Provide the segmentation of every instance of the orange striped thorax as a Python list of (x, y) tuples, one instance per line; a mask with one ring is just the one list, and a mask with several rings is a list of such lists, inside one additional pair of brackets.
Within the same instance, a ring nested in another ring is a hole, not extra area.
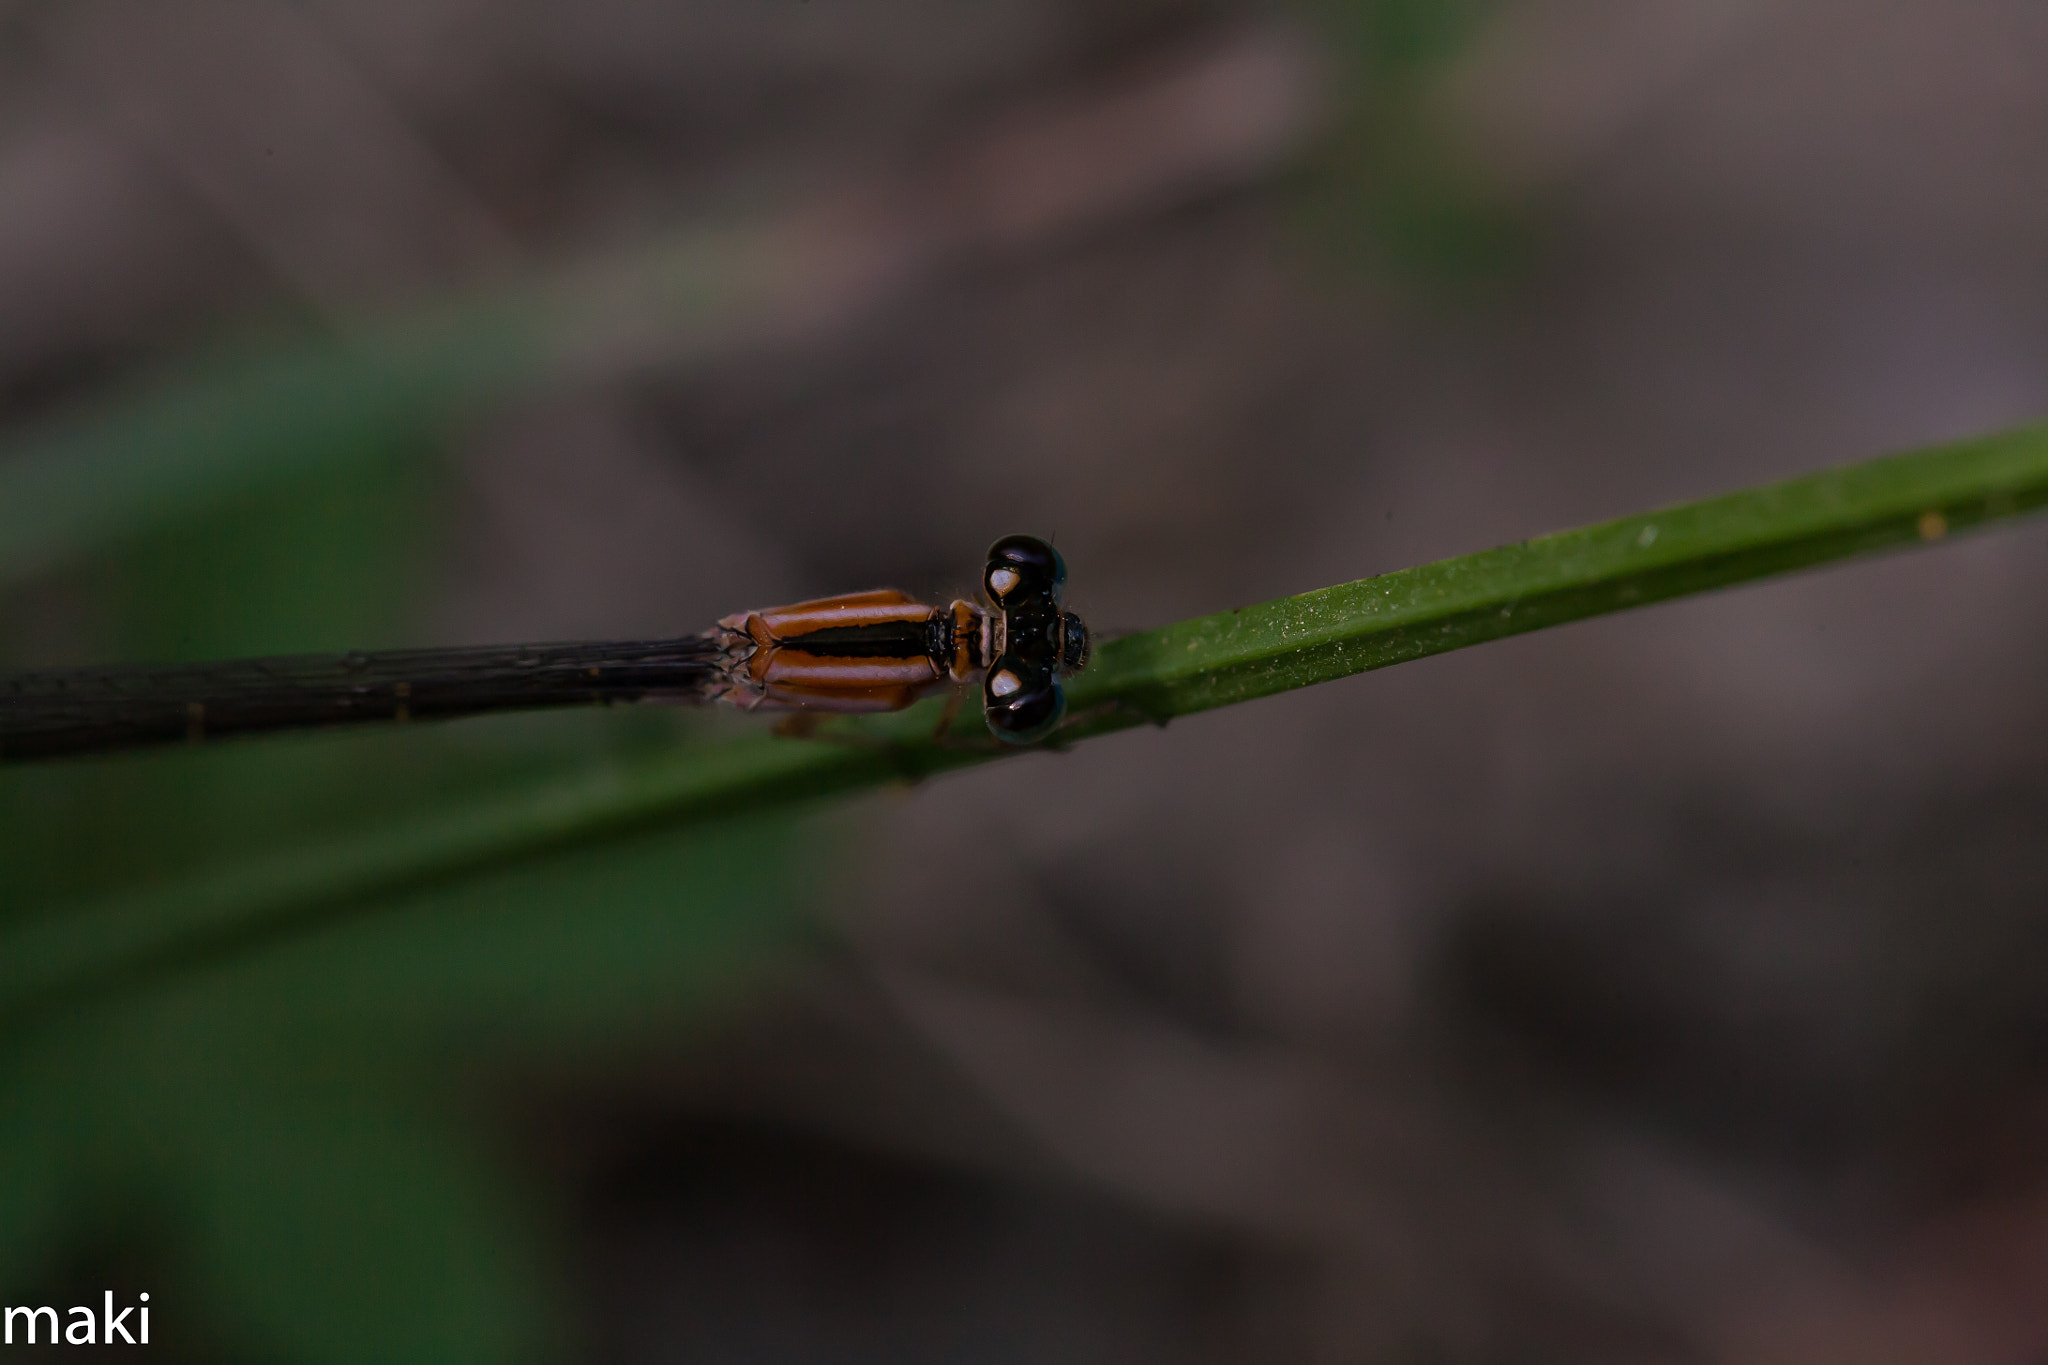
[(994, 623), (986, 610), (964, 599), (938, 609), (892, 589), (881, 589), (732, 615), (718, 623), (727, 634), (727, 698), (747, 708), (768, 707), (853, 712), (898, 710), (944, 682), (967, 682), (985, 669), (994, 649)]

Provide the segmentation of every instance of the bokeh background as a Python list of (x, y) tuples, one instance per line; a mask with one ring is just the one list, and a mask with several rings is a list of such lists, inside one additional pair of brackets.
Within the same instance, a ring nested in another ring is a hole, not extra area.
[[(2048, 534), (2026, 525), (1921, 553), (1544, 633), (798, 815), (757, 816), (516, 862), (19, 1017), (0, 1048), (0, 1298), (61, 1306), (150, 1290), (158, 1358), (219, 1361), (1899, 1362), (2048, 1361)], [(998, 534), (1055, 535), (1097, 630), (1131, 630), (2041, 415), (2048, 402), (2048, 11), (2032, 0), (634, 0), (4, 0), (0, 20), (0, 645), (9, 665), (691, 631), (729, 610), (879, 584), (958, 594)], [(256, 743), (0, 772), (0, 974), (15, 982), (70, 924), (311, 841), (368, 836), (731, 732), (737, 720), (646, 708)]]

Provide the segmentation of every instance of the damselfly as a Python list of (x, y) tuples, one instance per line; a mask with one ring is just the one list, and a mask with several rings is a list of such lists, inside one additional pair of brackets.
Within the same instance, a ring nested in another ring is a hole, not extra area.
[(987, 604), (961, 599), (937, 608), (887, 588), (726, 616), (710, 630), (678, 639), (345, 653), (174, 665), (76, 668), (0, 676), (0, 760), (24, 760), (298, 728), (450, 718), (491, 712), (650, 700), (689, 702), (720, 700), (748, 709), (824, 712), (893, 711), (944, 685), (964, 689), (980, 678), (986, 726), (1002, 741), (1024, 745), (1049, 735), (1065, 714), (1062, 678), (1086, 664), (1090, 637), (1080, 617), (1062, 607), (1065, 565), (1051, 544), (1022, 534), (997, 541), (989, 551), (982, 582)]

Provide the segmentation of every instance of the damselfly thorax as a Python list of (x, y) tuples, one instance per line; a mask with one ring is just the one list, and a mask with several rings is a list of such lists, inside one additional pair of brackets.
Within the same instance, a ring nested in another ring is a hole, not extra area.
[(962, 599), (942, 609), (921, 603), (894, 589), (880, 589), (732, 615), (721, 619), (724, 678), (713, 694), (748, 709), (767, 706), (851, 712), (898, 710), (943, 682), (966, 683), (979, 676), (992, 658), (1002, 618)]
[(941, 608), (883, 589), (730, 615), (709, 631), (671, 639), (343, 653), (182, 664), (64, 669), (0, 676), (0, 759), (41, 758), (272, 731), (374, 722), (410, 722), (493, 712), (634, 701), (726, 701), (743, 707), (826, 712), (890, 712), (944, 686), (964, 689), (980, 678), (986, 724), (1000, 740), (1026, 744), (1052, 731), (1065, 713), (1062, 678), (1085, 664), (1090, 640), (1081, 619), (1061, 606), (1065, 566), (1049, 543), (1014, 535), (992, 545), (981, 580), (986, 603), (958, 599)]

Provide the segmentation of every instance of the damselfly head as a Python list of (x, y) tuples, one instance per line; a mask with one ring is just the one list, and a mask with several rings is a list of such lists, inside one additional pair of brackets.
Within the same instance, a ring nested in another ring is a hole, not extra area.
[(1061, 678), (1085, 664), (1089, 645), (1088, 632), (1078, 616), (1060, 608), (1066, 570), (1060, 555), (1046, 540), (1017, 534), (998, 541), (989, 550), (983, 585), (1000, 618), (1001, 655), (990, 665), (984, 681), (985, 717), (992, 732), (1007, 743), (1024, 744), (1043, 738), (1059, 725), (1067, 710)]

